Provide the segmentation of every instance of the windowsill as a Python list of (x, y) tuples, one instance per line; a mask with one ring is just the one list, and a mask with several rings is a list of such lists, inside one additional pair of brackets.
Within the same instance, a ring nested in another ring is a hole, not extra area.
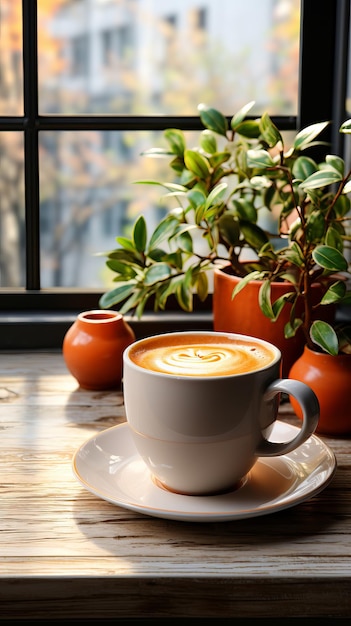
[[(0, 350), (34, 350), (61, 349), (64, 336), (80, 311), (2, 311), (0, 315)], [(125, 320), (130, 324), (138, 338), (166, 332), (192, 330), (213, 330), (213, 318), (211, 310), (188, 313), (178, 311), (165, 312), (145, 312), (141, 320), (126, 315)], [(337, 315), (337, 321), (348, 321), (351, 325), (351, 306), (339, 308)]]
[[(73, 323), (79, 311), (46, 312), (29, 311), (17, 312), (0, 312), (0, 350), (32, 350), (61, 349), (64, 336), (68, 329)], [(150, 335), (179, 330), (211, 330), (213, 326), (212, 321), (212, 313), (204, 311), (193, 313), (177, 312), (156, 313), (146, 312), (140, 320), (125, 315), (125, 320), (132, 326), (137, 338)]]

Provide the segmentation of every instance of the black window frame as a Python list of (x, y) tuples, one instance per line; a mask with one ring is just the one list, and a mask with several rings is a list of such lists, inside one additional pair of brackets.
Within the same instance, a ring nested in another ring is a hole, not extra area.
[[(198, 116), (172, 116), (64, 115), (40, 115), (38, 97), (37, 0), (22, 0), (23, 42), (23, 86), (24, 116), (0, 116), (0, 131), (22, 131), (24, 136), (25, 228), (26, 285), (24, 289), (0, 288), (0, 349), (61, 347), (64, 334), (78, 312), (97, 308), (102, 291), (94, 289), (40, 289), (40, 233), (39, 214), (40, 204), (39, 181), (39, 135), (41, 131), (121, 130), (126, 131), (149, 130), (163, 130), (169, 127), (178, 127), (184, 130), (202, 130)], [(274, 120), (282, 130), (296, 130), (316, 121), (333, 120), (326, 138), (331, 144), (332, 151), (342, 155), (343, 145), (338, 128), (347, 116), (346, 108), (347, 78), (349, 52), (350, 0), (301, 0), (300, 60), (299, 76), (298, 111), (296, 116), (273, 116)], [(141, 320), (130, 320), (138, 336), (174, 329), (206, 328), (211, 327), (211, 299), (192, 313), (183, 314), (176, 308), (163, 314), (146, 313)]]

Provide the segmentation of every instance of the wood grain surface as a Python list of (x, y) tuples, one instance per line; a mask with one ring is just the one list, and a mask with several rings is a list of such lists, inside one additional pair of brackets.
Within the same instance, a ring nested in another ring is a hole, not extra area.
[[(74, 477), (71, 464), (74, 452), (93, 434), (126, 420), (121, 390), (98, 392), (82, 390), (67, 370), (61, 353), (4, 353), (0, 354), (0, 619), (133, 618), (272, 618), (294, 617), (347, 618), (351, 616), (351, 474), (350, 438), (323, 438), (335, 453), (338, 466), (331, 483), (319, 494), (292, 508), (266, 516), (236, 521), (200, 524), (165, 520), (135, 513), (111, 504), (87, 492)], [(280, 417), (292, 423), (296, 421), (289, 404), (281, 405)]]

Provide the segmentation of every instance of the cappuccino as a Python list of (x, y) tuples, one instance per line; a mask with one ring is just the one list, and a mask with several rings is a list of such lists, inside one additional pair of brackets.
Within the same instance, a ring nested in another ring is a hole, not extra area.
[(275, 359), (275, 353), (267, 346), (260, 342), (255, 342), (254, 338), (250, 339), (226, 336), (221, 334), (217, 337), (204, 333), (199, 332), (195, 333), (159, 335), (144, 340), (131, 348), (129, 354), (130, 358), (136, 365), (151, 371), (177, 376), (226, 376), (245, 373), (261, 369), (272, 363)]
[[(134, 444), (154, 484), (172, 492), (195, 495), (207, 495), (235, 489), (255, 464), (258, 457), (287, 454), (307, 440), (317, 426), (319, 410), (318, 401), (310, 388), (299, 381), (280, 378), (281, 364), (281, 352), (273, 345), (253, 337), (236, 334), (205, 331), (189, 331), (160, 335), (138, 340), (125, 349), (123, 356), (124, 370), (124, 402), (127, 421)], [(294, 396), (302, 408), (303, 422), (292, 440), (275, 442), (269, 439), (277, 414), (281, 392)]]

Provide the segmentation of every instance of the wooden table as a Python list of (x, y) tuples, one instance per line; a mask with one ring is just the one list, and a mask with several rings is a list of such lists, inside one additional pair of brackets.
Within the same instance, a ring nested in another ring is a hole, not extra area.
[[(103, 392), (83, 391), (67, 371), (61, 353), (0, 353), (0, 619), (57, 618), (153, 618), (176, 617), (219, 618), (302, 617), (346, 618), (351, 616), (351, 460), (349, 439), (324, 439), (337, 455), (338, 467), (330, 484), (319, 494), (296, 506), (270, 515), (243, 520), (201, 524), (155, 518), (132, 512), (109, 503), (87, 492), (74, 477), (71, 463), (74, 452), (95, 433), (125, 420), (122, 393), (117, 391)], [(284, 404), (281, 411), (293, 422), (290, 405)]]

